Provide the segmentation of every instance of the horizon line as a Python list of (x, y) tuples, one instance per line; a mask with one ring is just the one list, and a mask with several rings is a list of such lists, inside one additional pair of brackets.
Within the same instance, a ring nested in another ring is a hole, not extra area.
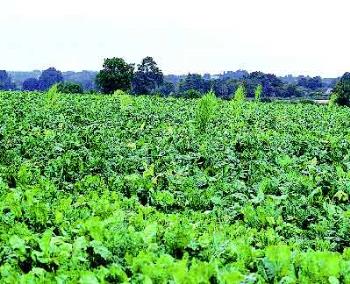
[[(217, 72), (213, 73), (207, 72), (196, 72), (174, 73), (176, 72), (171, 73), (167, 73), (163, 72), (164, 76), (174, 75), (177, 76), (185, 76), (189, 74), (199, 74), (202, 76), (206, 74), (215, 75), (222, 75), (226, 72), (232, 72), (245, 71), (249, 73), (249, 74), (255, 72), (261, 72), (265, 74), (272, 74), (278, 77), (289, 77), (287, 76), (297, 77), (301, 76), (308, 77), (315, 77), (319, 76), (323, 79), (334, 79), (338, 78), (342, 76), (342, 74), (339, 75), (335, 77), (333, 76), (329, 76), (315, 75), (315, 76), (308, 74), (301, 74), (303, 73), (295, 74), (297, 73), (280, 74), (272, 72), (266, 72), (258, 70), (252, 71), (251, 71), (244, 69), (238, 69), (234, 70), (225, 70), (218, 73)], [(49, 68), (54, 68), (59, 71), (63, 73), (70, 72), (78, 73), (79, 72), (98, 72), (102, 69), (98, 70), (89, 69), (69, 70), (63, 70), (63, 71), (53, 66), (51, 66), (44, 69), (21, 70), (12, 70), (0, 69), (0, 70), (4, 70), (7, 72), (20, 72), (27, 73), (34, 72), (38, 71), (41, 72), (48, 69)]]

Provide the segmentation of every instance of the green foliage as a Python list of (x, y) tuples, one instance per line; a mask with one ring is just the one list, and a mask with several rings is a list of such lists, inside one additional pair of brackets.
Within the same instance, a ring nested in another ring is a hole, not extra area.
[(12, 81), (11, 78), (5, 70), (0, 70), (0, 91), (3, 90), (11, 90), (15, 89), (16, 86), (15, 85)]
[(315, 104), (315, 101), (310, 99), (302, 99), (298, 101), (300, 102), (298, 103), (305, 104)]
[(209, 81), (204, 80), (204, 78), (199, 74), (191, 74), (189, 73), (186, 77), (181, 79), (178, 85), (178, 89), (180, 94), (182, 95), (186, 93), (187, 91), (194, 90), (199, 92), (200, 93), (204, 93), (209, 91), (210, 89)]
[(52, 99), (57, 96), (59, 92), (58, 91), (58, 84), (54, 84), (46, 93), (46, 96), (48, 99)]
[(126, 63), (123, 58), (108, 58), (104, 60), (103, 69), (97, 74), (96, 79), (96, 83), (102, 92), (106, 94), (112, 94), (116, 90), (121, 89), (119, 90), (127, 91), (131, 89), (131, 83), (133, 76), (134, 69), (134, 65)]
[(242, 114), (244, 110), (244, 105), (246, 97), (246, 91), (244, 85), (239, 85), (234, 94), (233, 98), (230, 103), (231, 112), (234, 118), (234, 119), (237, 123), (237, 125), (242, 125), (244, 124), (244, 120), (242, 118)]
[(333, 91), (330, 97), (329, 101), (329, 105), (332, 106), (336, 105), (337, 103), (338, 94), (337, 94)]
[(45, 106), (46, 104), (47, 108), (51, 108), (56, 106), (59, 92), (58, 91), (58, 84), (55, 84), (50, 87), (50, 88), (46, 93), (44, 96)]
[(38, 86), (37, 86), (40, 91), (44, 91), (45, 92), (49, 90), (52, 86), (59, 83), (63, 81), (63, 76), (61, 72), (52, 67), (50, 67), (42, 72), (39, 78), (38, 82)]
[(113, 95), (118, 97), (121, 96), (128, 95), (128, 93), (122, 90), (118, 89), (119, 90), (114, 91)]
[(189, 89), (191, 90), (184, 91), (183, 96), (184, 98), (191, 99), (198, 98), (202, 97), (202, 93), (199, 91), (193, 89)]
[(57, 90), (59, 93), (70, 94), (82, 94), (83, 92), (83, 90), (80, 84), (72, 82), (62, 82), (57, 85)]
[(281, 246), (271, 246), (266, 248), (266, 252), (265, 257), (263, 260), (266, 275), (269, 281), (286, 279), (287, 277), (291, 280), (295, 280), (295, 276), (292, 261), (292, 256), (291, 251), (289, 247), (285, 245)]
[(210, 91), (200, 99), (198, 100), (196, 108), (196, 122), (198, 127), (200, 131), (205, 131), (207, 128), (209, 123), (215, 115), (215, 111), (217, 107), (218, 103), (217, 99), (215, 95), (212, 91)]
[(332, 92), (331, 99), (331, 104), (335, 103), (341, 106), (350, 106), (350, 73), (345, 73), (337, 84)]
[[(248, 101), (236, 105), (240, 112), (240, 116), (231, 116), (231, 102), (217, 100), (212, 92), (197, 100), (143, 96), (131, 97), (120, 90), (111, 96), (77, 94), (73, 96), (62, 95), (54, 89), (47, 93), (0, 92), (0, 283), (350, 283), (350, 218), (349, 195), (350, 175), (349, 108), (331, 108), (321, 105), (279, 103), (259, 104)], [(201, 136), (193, 122), (194, 113), (204, 113), (206, 134)]]
[(116, 90), (113, 95), (118, 99), (120, 105), (120, 109), (123, 111), (124, 111), (130, 108), (133, 104), (134, 100), (132, 96), (125, 92), (121, 90)]
[(153, 93), (163, 82), (163, 74), (157, 65), (153, 58), (148, 56), (143, 59), (141, 64), (138, 65), (132, 81), (132, 89), (133, 93), (140, 95), (147, 95)]
[(259, 102), (260, 101), (263, 89), (261, 84), (260, 84), (256, 87), (254, 95), (255, 101)]
[(234, 94), (234, 101), (239, 102), (243, 102), (246, 98), (246, 94), (245, 87), (242, 85), (240, 85), (236, 90)]

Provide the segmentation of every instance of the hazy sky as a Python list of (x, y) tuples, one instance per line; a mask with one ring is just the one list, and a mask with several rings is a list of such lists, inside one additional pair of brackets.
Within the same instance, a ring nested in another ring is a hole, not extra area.
[(280, 74), (304, 74), (330, 76), (337, 76), (350, 70), (350, 20), (349, 16), (350, 0), (243, 0), (239, 1), (227, 0), (198, 1), (194, 0), (123, 0), (60, 0), (56, 1), (44, 0), (0, 0), (0, 69), (15, 70), (43, 69), (53, 65), (62, 71), (71, 70), (99, 70), (105, 57), (122, 57), (130, 62), (139, 63), (144, 56), (153, 56), (165, 73), (209, 72), (214, 73), (230, 70), (245, 69), (252, 71), (258, 70)]

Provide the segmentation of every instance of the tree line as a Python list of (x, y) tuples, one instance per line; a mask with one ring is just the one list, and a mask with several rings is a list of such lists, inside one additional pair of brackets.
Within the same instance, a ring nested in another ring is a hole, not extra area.
[[(253, 97), (257, 87), (262, 86), (262, 99), (277, 98), (304, 97), (321, 96), (331, 89), (335, 88), (336, 80), (323, 80), (320, 76), (312, 77), (307, 77), (303, 76), (295, 77), (291, 76), (279, 77), (273, 74), (268, 74), (261, 72), (253, 72), (249, 73), (245, 70), (231, 71), (215, 76), (208, 74), (189, 74), (180, 76), (176, 75), (164, 75), (153, 58), (148, 56), (143, 59), (136, 67), (135, 64), (126, 62), (123, 58), (114, 57), (105, 59), (101, 70), (95, 74), (84, 73), (84, 81), (80, 80), (80, 77), (74, 77), (74, 72), (65, 72), (64, 76), (62, 72), (52, 67), (43, 71), (38, 78), (28, 78), (23, 81), (21, 89), (27, 91), (47, 91), (53, 84), (58, 84), (58, 91), (65, 93), (82, 93), (88, 90), (93, 92), (97, 91), (106, 94), (110, 94), (117, 90), (122, 90), (137, 95), (148, 95), (155, 94), (165, 96), (175, 96), (189, 98), (196, 98), (211, 90), (219, 97), (225, 99), (230, 99), (239, 86), (243, 86), (245, 90), (247, 97)], [(17, 88), (6, 71), (2, 70), (0, 73), (0, 90), (12, 90)]]

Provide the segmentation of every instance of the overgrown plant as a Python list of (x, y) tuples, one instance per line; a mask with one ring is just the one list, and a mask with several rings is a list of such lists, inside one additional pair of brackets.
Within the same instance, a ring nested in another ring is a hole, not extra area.
[(199, 130), (204, 131), (206, 130), (208, 125), (210, 121), (214, 116), (215, 111), (217, 107), (218, 103), (215, 93), (211, 91), (206, 94), (200, 99), (198, 100), (196, 108), (196, 122), (199, 129)]
[(231, 110), (235, 120), (238, 120), (239, 117), (241, 117), (242, 111), (242, 105), (244, 102), (246, 98), (246, 91), (244, 86), (242, 85), (240, 85), (236, 90), (234, 94), (233, 99), (230, 104), (231, 106)]
[(255, 95), (254, 98), (255, 96), (255, 101), (258, 102), (260, 101), (263, 89), (261, 84), (260, 84), (256, 87), (255, 91)]
[(55, 97), (59, 93), (58, 90), (58, 84), (54, 84), (47, 92), (46, 94), (46, 98), (51, 99)]
[(46, 92), (45, 97), (45, 103), (46, 107), (50, 108), (54, 107), (57, 103), (59, 93), (58, 88), (58, 84), (55, 84)]
[(337, 103), (338, 95), (336, 93), (332, 93), (329, 99), (329, 101), (328, 105), (331, 106), (331, 107), (336, 105)]
[(121, 111), (125, 111), (127, 109), (131, 106), (132, 106), (134, 100), (132, 96), (128, 94), (128, 93), (121, 90), (116, 90), (113, 95), (118, 99), (120, 105), (120, 109)]
[(119, 90), (114, 91), (113, 95), (118, 97), (121, 96), (129, 94), (128, 93), (122, 90), (118, 89)]
[(242, 85), (240, 85), (236, 90), (234, 94), (234, 100), (235, 102), (239, 102), (239, 103), (244, 101), (246, 98), (246, 91), (244, 86)]

